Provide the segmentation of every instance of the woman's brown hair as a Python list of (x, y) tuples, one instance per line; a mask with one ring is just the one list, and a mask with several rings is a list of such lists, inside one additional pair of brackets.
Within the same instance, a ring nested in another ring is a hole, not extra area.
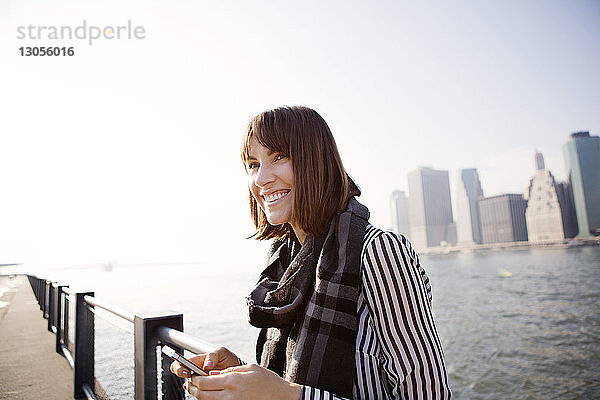
[[(242, 143), (241, 152), (242, 161), (247, 169), (250, 138), (254, 137), (262, 145), (274, 152), (281, 153), (291, 158), (294, 175), (295, 192), (293, 209), (291, 217), (305, 233), (315, 236), (323, 234), (331, 220), (351, 196), (360, 196), (360, 190), (346, 172), (341, 160), (334, 138), (325, 120), (315, 111), (309, 108), (297, 106), (291, 107), (285, 106), (260, 113), (249, 121)], [(274, 226), (269, 223), (264, 212), (259, 206), (249, 189), (250, 214), (256, 228), (255, 239), (281, 238), (289, 233), (290, 227), (286, 224)]]

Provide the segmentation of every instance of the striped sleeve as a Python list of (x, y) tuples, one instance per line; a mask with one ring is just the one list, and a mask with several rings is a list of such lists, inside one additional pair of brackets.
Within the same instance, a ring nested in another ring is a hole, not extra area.
[(328, 391), (315, 388), (308, 386), (303, 386), (301, 400), (348, 400), (348, 399), (335, 395)]
[[(367, 309), (373, 323), (373, 329), (380, 348), (382, 372), (380, 378), (389, 397), (396, 399), (448, 399), (452, 397), (448, 382), (441, 344), (436, 329), (431, 309), (431, 290), (428, 277), (420, 265), (418, 257), (411, 245), (404, 236), (379, 230), (378, 234), (366, 241), (362, 258), (363, 269), (362, 282)], [(357, 377), (365, 385), (373, 384), (371, 377)], [(370, 388), (358, 388), (359, 391), (372, 392)]]

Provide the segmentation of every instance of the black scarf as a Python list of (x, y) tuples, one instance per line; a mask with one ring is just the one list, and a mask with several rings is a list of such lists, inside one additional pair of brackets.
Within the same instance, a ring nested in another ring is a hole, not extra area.
[(257, 342), (257, 360), (264, 366), (290, 381), (323, 389), (348, 398), (352, 397), (355, 372), (355, 353), (358, 324), (357, 315), (357, 301), (360, 289), (360, 259), (364, 235), (369, 216), (369, 210), (352, 197), (333, 219), (326, 234), (319, 237), (308, 236), (298, 251), (299, 244), (293, 236), (274, 241), (269, 256), (267, 268), (262, 272), (257, 286), (248, 297), (249, 319), (251, 324), (262, 329)]

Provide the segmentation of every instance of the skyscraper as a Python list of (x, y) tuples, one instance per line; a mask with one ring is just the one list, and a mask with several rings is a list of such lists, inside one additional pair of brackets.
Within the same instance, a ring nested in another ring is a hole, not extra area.
[(544, 170), (545, 168), (545, 164), (543, 156), (541, 152), (536, 151), (535, 156), (536, 171), (537, 170)]
[(392, 230), (397, 233), (403, 234), (409, 237), (410, 240), (409, 223), (408, 198), (406, 196), (404, 191), (397, 190), (392, 193), (391, 198)]
[(455, 199), (456, 223), (457, 239), (459, 243), (467, 244), (472, 243), (481, 243), (481, 236), (480, 221), (478, 203), (479, 198), (483, 196), (483, 193), (477, 171), (474, 167), (470, 169), (462, 169), (459, 173)]
[(410, 238), (416, 249), (423, 249), (427, 247), (438, 246), (444, 242), (454, 242), (456, 236), (452, 213), (448, 171), (435, 170), (428, 167), (421, 167), (408, 173), (409, 188)]
[(534, 177), (530, 180), (529, 185), (525, 194), (525, 199), (527, 200), (526, 217), (528, 238), (530, 242), (539, 242), (549, 240), (561, 240), (566, 237), (563, 222), (563, 211), (567, 206), (567, 204), (561, 204), (562, 194), (551, 172), (545, 168), (544, 158), (540, 152), (535, 152), (536, 170)]
[(486, 198), (479, 199), (479, 208), (481, 223), (482, 243), (495, 243), (521, 241), (527, 241), (527, 231), (525, 215), (526, 201), (521, 194), (505, 194)]
[(572, 192), (578, 224), (578, 237), (588, 237), (594, 235), (600, 235), (600, 136), (590, 136), (589, 132), (576, 132), (570, 135), (570, 139), (563, 147), (570, 188)]
[(565, 238), (572, 238), (576, 236), (578, 232), (577, 220), (572, 193), (570, 186), (567, 182), (561, 182), (556, 185), (559, 202), (561, 206), (562, 220)]

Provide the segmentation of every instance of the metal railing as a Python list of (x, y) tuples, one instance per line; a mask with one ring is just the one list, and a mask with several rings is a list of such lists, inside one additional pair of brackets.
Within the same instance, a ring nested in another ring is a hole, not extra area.
[[(172, 400), (185, 398), (182, 386), (183, 380), (169, 372), (170, 360), (162, 357), (162, 353), (157, 352), (157, 347), (163, 344), (168, 344), (179, 352), (186, 350), (196, 353), (205, 353), (211, 350), (210, 346), (198, 339), (183, 333), (183, 314), (136, 314), (120, 308), (96, 298), (94, 292), (76, 291), (61, 283), (54, 282), (31, 275), (27, 275), (33, 291), (44, 317), (48, 320), (48, 330), (56, 334), (56, 352), (66, 358), (73, 369), (74, 399), (86, 399), (109, 398), (94, 376), (95, 319), (96, 309), (101, 309), (133, 324), (134, 338), (134, 391), (136, 400), (152, 400), (159, 399)], [(74, 304), (74, 315), (70, 316), (71, 303)], [(74, 332), (73, 339), (69, 334), (70, 330)], [(75, 324), (70, 327), (70, 319)]]

